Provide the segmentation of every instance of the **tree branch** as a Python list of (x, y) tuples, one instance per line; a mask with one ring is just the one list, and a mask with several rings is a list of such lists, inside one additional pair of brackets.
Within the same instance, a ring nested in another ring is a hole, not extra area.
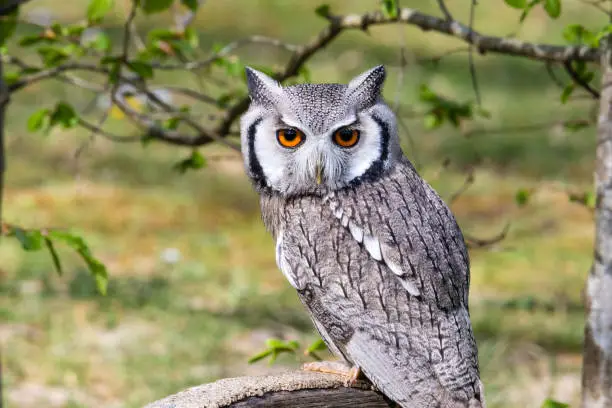
[(9, 14), (13, 12), (16, 8), (31, 0), (3, 0), (2, 5), (0, 5), (0, 16), (8, 15)]
[(231, 378), (224, 379), (211, 383), (193, 387), (155, 402), (148, 404), (145, 408), (247, 408), (262, 408), (266, 407), (287, 408), (347, 407), (352, 406), (364, 408), (385, 408), (394, 407), (394, 403), (390, 402), (381, 394), (373, 390), (370, 384), (360, 381), (352, 387), (345, 387), (345, 377), (335, 375), (300, 371), (291, 371), (275, 375)]
[(584, 89), (589, 93), (596, 99), (599, 99), (600, 93), (596, 90), (591, 87), (589, 83), (584, 80), (576, 71), (572, 66), (570, 61), (565, 61), (563, 65), (566, 71), (570, 76), (575, 83)]
[(500, 233), (491, 238), (486, 239), (478, 238), (464, 234), (465, 241), (468, 248), (481, 248), (493, 245), (505, 239), (509, 231), (510, 225), (508, 222)]
[[(428, 15), (413, 9), (401, 8), (395, 18), (386, 17), (382, 12), (376, 11), (360, 15), (328, 16), (329, 24), (317, 35), (304, 45), (295, 45), (287, 44), (279, 40), (256, 36), (228, 44), (225, 48), (204, 60), (177, 64), (153, 64), (153, 68), (169, 70), (173, 69), (194, 70), (201, 68), (230, 53), (240, 46), (251, 43), (268, 44), (280, 47), (292, 53), (284, 68), (273, 76), (281, 82), (297, 75), (307, 61), (344, 31), (353, 29), (366, 30), (370, 26), (399, 23), (415, 26), (427, 31), (433, 31), (457, 38), (483, 53), (489, 52), (523, 57), (546, 62), (564, 62), (575, 60), (598, 63), (600, 50), (586, 46), (563, 46), (529, 43), (518, 40), (484, 35), (454, 20), (446, 8), (443, 0), (438, 1), (446, 19)], [(119, 79), (111, 96), (114, 103), (134, 122), (147, 130), (149, 136), (171, 144), (190, 146), (200, 146), (216, 141), (226, 143), (223, 139), (231, 133), (232, 127), (238, 118), (249, 106), (250, 99), (246, 96), (222, 112), (216, 124), (210, 127), (201, 125), (191, 118), (183, 115), (179, 118), (195, 130), (196, 135), (190, 136), (163, 129), (146, 116), (132, 110), (116, 94), (120, 83), (129, 83), (136, 86), (150, 99), (164, 110), (171, 111), (140, 83), (140, 87), (135, 81), (125, 77), (119, 73)], [(9, 90), (13, 92), (42, 79), (57, 77), (63, 72), (80, 69), (109, 74), (109, 70), (104, 67), (73, 63), (69, 63), (50, 69), (44, 70), (28, 76), (10, 85)], [(126, 21), (122, 57), (125, 63), (128, 59), (128, 47), (131, 33), (130, 29), (135, 13), (134, 8)], [(21, 61), (14, 59), (5, 61), (19, 65)], [(198, 95), (190, 94), (192, 98)]]
[[(483, 35), (454, 20), (447, 20), (425, 14), (411, 8), (401, 8), (396, 18), (387, 17), (379, 11), (372, 12), (361, 15), (329, 16), (330, 24), (308, 43), (302, 46), (297, 47), (283, 71), (276, 74), (274, 78), (281, 82), (298, 74), (301, 68), (313, 54), (327, 45), (344, 30), (358, 29), (366, 31), (369, 26), (397, 23), (402, 23), (416, 26), (426, 31), (433, 31), (455, 37), (477, 48), (480, 53), (485, 53), (489, 52), (523, 57), (542, 61), (565, 62), (573, 59), (590, 62), (598, 62), (600, 53), (598, 49), (585, 46), (563, 46), (529, 43), (514, 39)], [(244, 98), (231, 107), (226, 113), (217, 129), (218, 134), (222, 135), (229, 131), (232, 124), (248, 107), (249, 99)]]

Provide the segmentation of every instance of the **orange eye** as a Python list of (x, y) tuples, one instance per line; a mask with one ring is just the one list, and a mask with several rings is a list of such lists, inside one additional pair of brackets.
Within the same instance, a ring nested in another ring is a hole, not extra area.
[(277, 139), (280, 145), (287, 148), (292, 148), (296, 147), (301, 144), (304, 139), (304, 135), (300, 130), (293, 128), (287, 128), (285, 129), (281, 129), (277, 130)]
[(360, 134), (358, 130), (356, 129), (345, 128), (341, 128), (334, 133), (333, 138), (334, 142), (338, 145), (346, 148), (354, 146), (359, 140)]

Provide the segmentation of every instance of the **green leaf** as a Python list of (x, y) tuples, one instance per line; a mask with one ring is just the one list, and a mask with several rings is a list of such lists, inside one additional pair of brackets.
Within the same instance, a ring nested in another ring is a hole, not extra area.
[(198, 0), (181, 0), (181, 3), (185, 6), (189, 8), (190, 10), (194, 12), (198, 10), (199, 4)]
[(562, 104), (566, 104), (569, 99), (569, 98), (574, 91), (575, 89), (575, 85), (573, 82), (567, 85), (566, 85), (561, 95), (560, 100)]
[(183, 36), (185, 40), (192, 48), (197, 48), (199, 45), (199, 37), (197, 31), (192, 28), (188, 28), (184, 31)]
[(197, 150), (193, 150), (191, 156), (179, 162), (173, 166), (174, 170), (175, 170), (182, 174), (189, 170), (194, 170), (202, 168), (206, 165), (206, 160)]
[(12, 12), (6, 15), (0, 17), (0, 46), (4, 45), (8, 39), (12, 36), (15, 31), (17, 24), (17, 20), (18, 8)]
[(252, 357), (248, 360), (248, 364), (252, 364), (256, 362), (260, 361), (271, 355), (274, 352), (271, 350), (265, 350), (261, 352)]
[(544, 0), (544, 4), (543, 6), (545, 10), (551, 18), (556, 19), (560, 16), (561, 12), (561, 1), (559, 0)]
[(141, 0), (141, 7), (145, 13), (150, 14), (162, 12), (166, 10), (173, 4), (174, 0)]
[(57, 42), (57, 38), (44, 35), (44, 33), (38, 33), (40, 34), (24, 36), (20, 39), (19, 44), (21, 46), (26, 47), (34, 45), (41, 43), (51, 44)]
[(311, 82), (312, 80), (311, 73), (310, 69), (303, 65), (304, 66), (301, 66), (298, 72), (298, 76), (302, 78), (305, 82)]
[(573, 44), (590, 44), (595, 41), (595, 37), (593, 33), (580, 24), (571, 24), (566, 26), (562, 34), (568, 43)]
[(22, 247), (25, 251), (36, 251), (42, 248), (43, 237), (40, 231), (36, 230), (27, 230), (20, 228), (13, 226), (9, 234), (15, 237), (20, 243)]
[(32, 132), (35, 132), (45, 128), (49, 125), (50, 121), (50, 113), (49, 109), (41, 109), (33, 113), (29, 118), (27, 122), (27, 129)]
[(307, 349), (307, 353), (312, 353), (318, 351), (323, 351), (327, 349), (327, 347), (325, 343), (322, 339), (318, 339), (310, 345)]
[(601, 30), (595, 35), (590, 45), (595, 48), (599, 48), (601, 40), (611, 34), (612, 34), (612, 24), (608, 24)]
[(53, 126), (57, 124), (61, 124), (65, 128), (71, 128), (77, 125), (79, 120), (78, 116), (76, 112), (72, 106), (62, 101), (57, 104), (54, 111), (51, 115), (50, 121), (50, 125)]
[(587, 206), (590, 208), (595, 208), (596, 206), (596, 196), (594, 192), (593, 192), (590, 191), (585, 193), (585, 199), (584, 201), (586, 206)]
[(443, 117), (433, 112), (429, 112), (431, 113), (426, 114), (424, 118), (424, 127), (429, 130), (432, 130), (441, 126), (444, 120)]
[(61, 276), (63, 272), (62, 269), (60, 260), (53, 243), (49, 238), (45, 237), (44, 238), (44, 242), (52, 258), (53, 263), (57, 273)]
[(99, 51), (105, 52), (110, 50), (112, 45), (111, 39), (107, 34), (103, 32), (99, 32), (95, 37), (88, 39), (84, 45), (87, 47), (90, 47)]
[(89, 21), (92, 22), (97, 22), (103, 18), (109, 11), (111, 11), (114, 5), (114, 0), (91, 0), (88, 6), (86, 14)]
[(330, 7), (329, 4), (320, 4), (315, 10), (315, 14), (321, 17), (325, 18), (329, 18), (331, 15)]
[(525, 0), (504, 0), (504, 2), (509, 6), (518, 9), (524, 9), (527, 5), (527, 1)]
[(381, 7), (383, 15), (388, 18), (393, 19), (397, 18), (398, 14), (398, 9), (397, 0), (381, 0)]
[(103, 263), (93, 256), (89, 247), (81, 237), (65, 231), (52, 230), (48, 232), (47, 236), (51, 239), (54, 239), (63, 242), (75, 250), (85, 262), (90, 272), (95, 278), (97, 289), (102, 295), (106, 295), (108, 284), (108, 274), (106, 268)]
[(4, 80), (6, 84), (10, 85), (15, 83), (18, 82), (21, 76), (20, 73), (16, 72), (4, 72)]
[(523, 207), (524, 206), (528, 203), (531, 193), (529, 190), (525, 189), (519, 189), (516, 193), (515, 197), (515, 201), (519, 207)]
[(546, 399), (548, 400), (545, 400), (541, 407), (542, 408), (569, 408), (569, 404), (559, 402), (551, 399)]
[(149, 79), (153, 77), (153, 69), (151, 65), (147, 63), (139, 61), (130, 61), (125, 65), (132, 71), (138, 74), (141, 78), (145, 79)]
[(41, 57), (45, 66), (50, 67), (56, 66), (68, 59), (70, 54), (68, 52), (69, 48), (65, 47), (59, 48), (61, 47), (44, 46), (46, 47), (40, 47), (37, 51)]

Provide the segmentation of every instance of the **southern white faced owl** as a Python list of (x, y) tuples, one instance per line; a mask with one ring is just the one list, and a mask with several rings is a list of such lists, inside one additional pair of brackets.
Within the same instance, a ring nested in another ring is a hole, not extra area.
[(433, 408), (484, 407), (484, 391), (479, 376), (478, 356), (468, 310), (469, 260), (463, 236), (451, 212), (436, 192), (420, 176), (401, 150), (395, 115), (382, 99), (381, 90), (385, 77), (384, 66), (378, 66), (352, 79), (349, 84), (303, 84), (284, 87), (263, 73), (247, 68), (246, 73), (251, 105), (241, 119), (241, 144), (246, 171), (260, 195), (263, 222), (276, 240), (276, 264), (297, 292), (324, 341), (342, 363), (309, 364), (306, 369), (340, 371), (353, 378), (361, 372), (388, 397), (403, 407)]

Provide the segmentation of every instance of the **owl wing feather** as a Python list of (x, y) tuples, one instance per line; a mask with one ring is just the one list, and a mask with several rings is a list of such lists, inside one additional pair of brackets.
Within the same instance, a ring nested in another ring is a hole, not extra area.
[(389, 176), (370, 183), (367, 189), (345, 189), (332, 193), (325, 199), (335, 215), (357, 241), (361, 243), (373, 258), (384, 263), (399, 278), (406, 289), (411, 295), (434, 301), (440, 309), (449, 309), (468, 305), (469, 273), (469, 260), (462, 234), (451, 212), (436, 192), (418, 176), (408, 161), (404, 159)]

